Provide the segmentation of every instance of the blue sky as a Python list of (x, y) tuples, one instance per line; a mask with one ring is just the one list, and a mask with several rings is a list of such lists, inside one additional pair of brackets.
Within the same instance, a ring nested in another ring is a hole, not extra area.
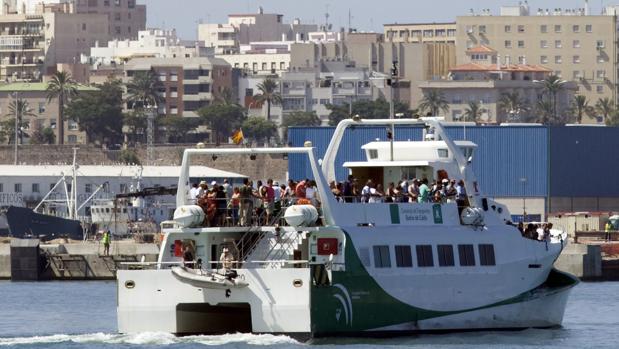
[[(382, 31), (382, 24), (387, 23), (431, 22), (454, 21), (456, 16), (468, 14), (470, 8), (477, 10), (488, 8), (497, 15), (500, 5), (513, 5), (518, 4), (517, 0), (498, 1), (494, 0), (431, 0), (384, 0), (380, 1), (356, 0), (234, 0), (139, 0), (139, 2), (148, 5), (148, 27), (176, 28), (183, 39), (192, 39), (196, 37), (196, 28), (199, 21), (225, 23), (228, 13), (256, 13), (259, 6), (263, 6), (265, 12), (271, 13), (275, 12), (284, 14), (287, 23), (297, 16), (305, 22), (320, 24), (324, 23), (328, 5), (330, 16), (329, 22), (336, 28), (348, 26), (348, 11), (352, 13), (352, 26), (365, 31)], [(534, 11), (538, 8), (573, 8), (584, 7), (584, 0), (533, 0), (528, 2)], [(599, 14), (603, 3), (611, 5), (611, 1), (590, 0), (592, 14)]]

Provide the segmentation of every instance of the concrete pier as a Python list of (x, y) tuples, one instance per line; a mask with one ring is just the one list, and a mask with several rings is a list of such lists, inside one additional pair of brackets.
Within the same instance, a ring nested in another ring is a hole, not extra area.
[(555, 267), (560, 270), (567, 272), (583, 280), (597, 280), (602, 278), (602, 256), (600, 246), (594, 245), (576, 244), (572, 243), (567, 246), (555, 263)]
[[(103, 256), (103, 245), (98, 242), (87, 242), (48, 244), (39, 244), (40, 256), (44, 261), (44, 265), (40, 271), (40, 280), (115, 280), (115, 273), (122, 262), (133, 262), (140, 261), (153, 262), (157, 260), (159, 250), (157, 245), (151, 244), (136, 243), (132, 241), (115, 241), (111, 244), (109, 256)], [(11, 245), (3, 242), (0, 246), (0, 279), (11, 279)]]

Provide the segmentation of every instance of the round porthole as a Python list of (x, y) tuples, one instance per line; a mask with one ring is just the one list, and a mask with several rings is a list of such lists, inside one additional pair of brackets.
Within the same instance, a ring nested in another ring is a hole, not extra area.
[(295, 279), (293, 282), (293, 286), (298, 288), (301, 287), (302, 287), (303, 283), (304, 282), (300, 279)]
[(133, 280), (129, 280), (125, 282), (125, 287), (128, 289), (133, 289), (135, 286), (135, 282)]

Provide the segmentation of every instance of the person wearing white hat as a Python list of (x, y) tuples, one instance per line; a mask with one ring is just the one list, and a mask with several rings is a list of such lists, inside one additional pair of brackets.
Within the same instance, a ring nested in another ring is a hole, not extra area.
[(226, 272), (232, 268), (232, 266), (234, 259), (232, 255), (229, 251), (229, 249), (224, 247), (220, 256), (219, 262), (224, 270), (224, 272)]
[(198, 200), (203, 196), (204, 196), (208, 189), (208, 186), (206, 181), (202, 180), (203, 181), (200, 181), (198, 190), (197, 191), (196, 199)]

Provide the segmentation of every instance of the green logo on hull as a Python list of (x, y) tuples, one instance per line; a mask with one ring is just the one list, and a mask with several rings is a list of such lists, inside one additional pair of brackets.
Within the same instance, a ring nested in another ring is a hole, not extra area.
[(436, 204), (434, 205), (433, 206), (433, 213), (434, 223), (437, 224), (443, 224), (442, 211), (441, 205), (440, 204)]
[(400, 224), (400, 218), (399, 205), (397, 204), (392, 204), (390, 205), (390, 209), (391, 223), (394, 224)]

